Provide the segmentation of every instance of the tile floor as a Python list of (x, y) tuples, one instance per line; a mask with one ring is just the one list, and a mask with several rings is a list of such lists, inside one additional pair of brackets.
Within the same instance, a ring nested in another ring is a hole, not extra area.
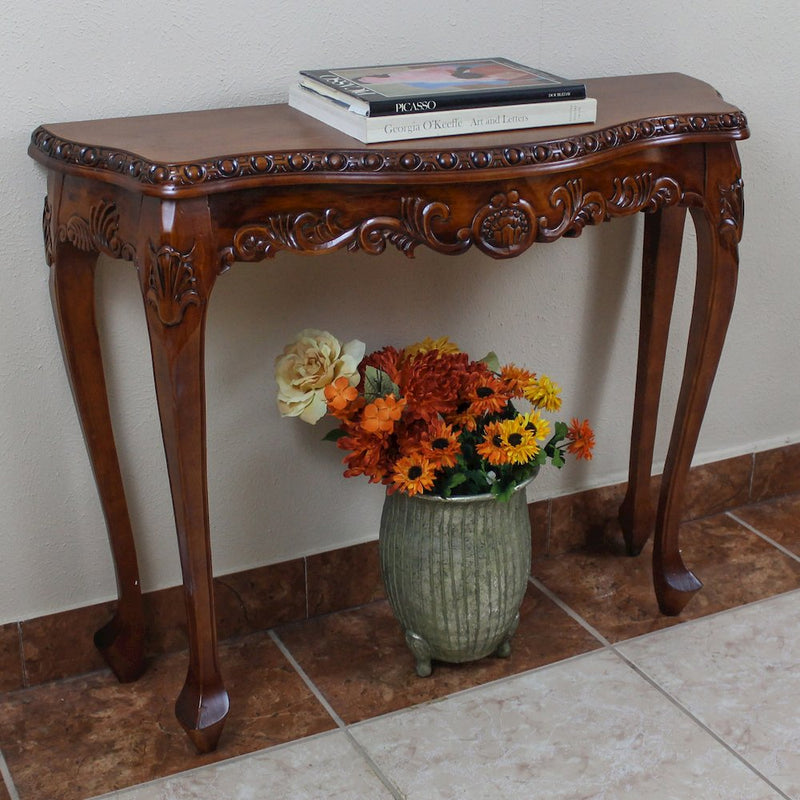
[(224, 642), (221, 655), (232, 709), (217, 753), (196, 756), (172, 715), (172, 704), (184, 677), (185, 653), (158, 657), (137, 684), (119, 685), (104, 671), (0, 695), (0, 800), (74, 800), (102, 796), (120, 800), (263, 799), (422, 800), (481, 800), (485, 798), (681, 800), (800, 798), (800, 637), (794, 634), (800, 611), (800, 496), (794, 495), (686, 524), (682, 531), (683, 555), (706, 585), (677, 619), (659, 615), (650, 584), (649, 552), (629, 560), (613, 535), (582, 549), (536, 560), (511, 657), (458, 665), (437, 665), (431, 678), (418, 679), (396, 623), (384, 601)]

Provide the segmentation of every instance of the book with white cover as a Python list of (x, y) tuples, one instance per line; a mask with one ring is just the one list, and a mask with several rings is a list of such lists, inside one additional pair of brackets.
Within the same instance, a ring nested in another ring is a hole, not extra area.
[(289, 99), (290, 106), (364, 143), (376, 143), (448, 136), (452, 135), (589, 123), (596, 121), (597, 101), (593, 98), (515, 105), (450, 110), (409, 114), (391, 117), (372, 117), (354, 113), (345, 105), (298, 84), (290, 88)]

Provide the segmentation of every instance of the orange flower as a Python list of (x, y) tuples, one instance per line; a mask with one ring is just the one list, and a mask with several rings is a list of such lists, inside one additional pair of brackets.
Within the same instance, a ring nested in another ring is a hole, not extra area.
[(504, 442), (502, 421), (495, 421), (486, 425), (484, 432), (484, 440), (476, 446), (476, 450), (479, 455), (492, 465), (496, 466), (500, 466), (508, 463), (508, 455), (505, 447)]
[(348, 416), (351, 412), (351, 406), (358, 397), (358, 392), (356, 387), (350, 384), (349, 378), (345, 376), (340, 376), (325, 387), (324, 392), (328, 407), (328, 411), (336, 417)]
[(440, 415), (447, 415), (456, 411), (462, 401), (462, 390), (467, 376), (471, 376), (476, 369), (465, 353), (443, 353), (437, 350), (419, 354), (404, 363), (397, 382), (408, 405), (408, 413), (410, 417), (431, 422)]
[(472, 432), (477, 429), (477, 417), (473, 414), (469, 412), (469, 404), (465, 403), (458, 408), (456, 412), (447, 416), (447, 421), (456, 429), (464, 431)]
[(343, 462), (347, 467), (344, 473), (345, 477), (364, 475), (368, 477), (370, 483), (376, 483), (386, 480), (391, 466), (391, 460), (390, 441), (388, 437), (374, 436), (357, 429), (350, 434), (340, 437), (337, 441), (337, 445), (340, 449), (352, 451), (343, 457)]
[(587, 420), (580, 422), (577, 418), (573, 418), (568, 430), (568, 436), (571, 441), (567, 444), (567, 450), (579, 459), (592, 460), (592, 453), (595, 443), (595, 436)]
[(420, 454), (412, 454), (398, 460), (391, 478), (394, 484), (394, 489), (399, 489), (411, 496), (422, 493), (427, 490), (432, 488), (436, 478), (435, 469), (428, 459)]
[(503, 381), (489, 373), (478, 377), (471, 386), (467, 396), (470, 402), (469, 412), (477, 415), (486, 414), (496, 414), (502, 412), (510, 399), (511, 395)]
[(406, 402), (404, 399), (397, 400), (391, 393), (384, 398), (378, 398), (364, 407), (361, 422), (362, 429), (368, 433), (390, 433), (394, 430), (395, 422), (399, 420)]
[(525, 386), (530, 384), (536, 381), (536, 374), (526, 369), (517, 366), (513, 364), (509, 364), (501, 367), (501, 379), (506, 385), (508, 390), (513, 397), (522, 398)]
[(447, 424), (439, 418), (430, 427), (422, 437), (420, 444), (422, 454), (427, 457), (435, 468), (447, 468), (455, 466), (458, 457), (461, 453), (461, 447), (458, 434), (453, 430), (452, 426)]

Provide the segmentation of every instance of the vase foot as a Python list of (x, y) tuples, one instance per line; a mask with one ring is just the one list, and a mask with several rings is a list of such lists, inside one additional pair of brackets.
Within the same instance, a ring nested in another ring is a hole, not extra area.
[(511, 653), (511, 645), (510, 638), (506, 638), (495, 650), (493, 655), (498, 658), (506, 658), (510, 657)]
[(431, 652), (430, 647), (424, 639), (412, 631), (405, 631), (405, 637), (407, 645), (412, 652), (415, 658), (415, 671), (419, 677), (426, 677), (430, 676), (432, 671), (431, 660)]
[(498, 646), (493, 653), (494, 656), (500, 658), (508, 658), (511, 654), (511, 640), (519, 625), (520, 621), (520, 617), (519, 612), (517, 612), (503, 640)]

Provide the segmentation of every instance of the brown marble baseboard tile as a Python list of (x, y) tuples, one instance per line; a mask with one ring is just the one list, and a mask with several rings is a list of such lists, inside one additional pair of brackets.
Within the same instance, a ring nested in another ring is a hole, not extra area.
[(462, 664), (446, 664), (434, 662), (432, 675), (423, 679), (416, 675), (414, 658), (405, 643), (404, 635), (388, 604), (384, 601), (278, 628), (278, 636), (340, 717), (348, 724), (438, 698), (454, 692), (524, 671), (598, 648), (600, 643), (532, 585), (522, 603), (520, 625), (511, 642), (512, 652), (508, 659), (490, 657)]
[(307, 557), (308, 616), (312, 617), (370, 603), (385, 596), (380, 571), (377, 540)]
[(0, 800), (11, 800), (11, 796), (8, 789), (6, 787), (4, 782), (0, 778)]
[(111, 619), (115, 603), (108, 602), (66, 611), (40, 617), (20, 623), (25, 682), (27, 687), (105, 668), (105, 663), (93, 643), (94, 633)]
[(750, 489), (753, 472), (753, 458), (752, 453), (694, 467), (690, 471), (684, 501), (683, 520), (693, 520), (722, 513), (730, 509), (747, 504), (750, 500)]
[(528, 504), (529, 517), (531, 528), (531, 542), (532, 558), (537, 558), (548, 553), (550, 530), (551, 506), (551, 500), (547, 499)]
[(790, 494), (800, 493), (800, 444), (795, 444), (761, 452), (755, 454), (751, 496), (750, 500), (756, 502)]
[(303, 619), (307, 616), (306, 589), (306, 569), (302, 558), (290, 561), (248, 570), (215, 578), (215, 603), (219, 638), (224, 639), (270, 629), (282, 623)]
[[(622, 535), (618, 519), (618, 511), (627, 491), (627, 482), (552, 499), (551, 504), (550, 525), (546, 555), (553, 555), (592, 546), (596, 542), (613, 535)], [(682, 519), (687, 521), (717, 514), (748, 503), (752, 468), (752, 455), (746, 455), (691, 468), (686, 489)], [(652, 476), (650, 488), (650, 503), (654, 522), (662, 476)]]
[(652, 542), (648, 544), (638, 557), (626, 557), (622, 537), (613, 535), (596, 541), (586, 548), (534, 561), (533, 575), (611, 642), (616, 642), (800, 587), (800, 564), (725, 514), (685, 523), (681, 527), (681, 545), (684, 562), (704, 584), (678, 617), (666, 617), (659, 612), (652, 584)]
[(232, 705), (217, 751), (198, 756), (176, 719), (172, 709), (186, 671), (187, 653), (167, 654), (154, 659), (143, 676), (133, 684), (119, 684), (109, 672), (99, 672), (0, 697), (0, 745), (21, 800), (79, 800), (336, 728), (335, 723), (265, 632), (221, 644), (220, 661)]
[(19, 630), (17, 622), (0, 626), (0, 692), (12, 691), (24, 687), (24, 677), (22, 669), (22, 662), (19, 643)]

